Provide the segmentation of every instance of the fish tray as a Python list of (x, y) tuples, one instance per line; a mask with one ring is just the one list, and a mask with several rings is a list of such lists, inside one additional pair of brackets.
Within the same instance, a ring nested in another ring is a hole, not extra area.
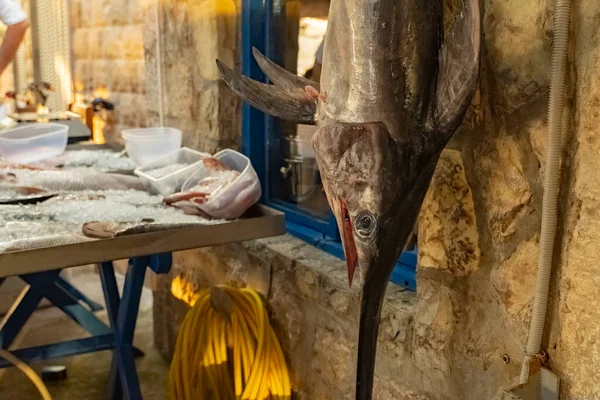
[[(172, 194), (178, 191), (194, 171), (199, 168), (204, 158), (210, 157), (209, 154), (200, 152), (187, 148), (182, 148), (170, 154), (134, 170), (134, 174), (147, 182), (151, 192), (165, 196)], [(155, 177), (149, 174), (153, 170), (179, 164), (186, 166), (171, 173), (159, 177)]]
[(41, 123), (37, 124), (27, 124), (0, 132), (0, 155), (10, 161), (16, 163), (27, 164), (47, 159), (62, 154), (65, 150), (67, 146), (69, 127), (63, 124), (53, 123)]
[[(240, 174), (216, 194), (212, 194), (206, 202), (201, 204), (195, 204), (199, 209), (214, 218), (234, 219), (237, 218), (251, 206), (259, 200), (261, 195), (261, 186), (257, 175), (250, 161), (247, 157), (240, 153), (230, 149), (225, 149), (212, 156)], [(196, 184), (208, 175), (208, 171), (206, 165), (201, 165), (188, 179), (183, 185), (181, 191), (184, 192), (191, 190)]]

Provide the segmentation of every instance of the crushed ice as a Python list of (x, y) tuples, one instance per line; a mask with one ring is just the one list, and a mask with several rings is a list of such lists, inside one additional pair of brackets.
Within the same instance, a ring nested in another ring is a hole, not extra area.
[(148, 175), (155, 179), (158, 179), (176, 172), (186, 167), (190, 164), (176, 163), (177, 164), (172, 164), (161, 167), (155, 168), (144, 172)]
[[(13, 168), (5, 168), (16, 176), (16, 182), (0, 187), (0, 199), (9, 199), (29, 197), (21, 195), (11, 186), (30, 186), (43, 188), (51, 192), (60, 192), (60, 195), (41, 203), (30, 205), (1, 205), (0, 210), (0, 248), (8, 248), (11, 242), (27, 240), (34, 241), (43, 237), (54, 236), (59, 237), (80, 236), (82, 241), (81, 230), (84, 223), (98, 220), (135, 223), (152, 220), (152, 224), (203, 224), (207, 225), (224, 223), (226, 220), (208, 220), (198, 216), (184, 214), (181, 210), (164, 205), (161, 196), (152, 195), (144, 191), (143, 183), (138, 177), (115, 174), (103, 174), (102, 172), (136, 169), (133, 161), (110, 150), (73, 150), (66, 152), (61, 156), (38, 165), (44, 167), (60, 167), (60, 170), (47, 170), (43, 171)], [(182, 164), (175, 164), (154, 172), (158, 175), (182, 168)]]
[(55, 157), (40, 164), (40, 166), (48, 165), (49, 166), (59, 166), (63, 169), (90, 169), (101, 172), (106, 172), (128, 170), (135, 170), (136, 164), (129, 157), (121, 157), (120, 154), (109, 149), (101, 150), (71, 150), (65, 151), (62, 155)]
[(0, 226), (4, 227), (0, 232), (0, 243), (23, 239), (32, 239), (52, 235), (62, 234), (67, 235), (77, 235), (81, 234), (82, 225), (87, 222), (101, 220), (110, 221), (142, 223), (143, 220), (153, 220), (152, 224), (203, 224), (208, 225), (224, 223), (226, 220), (209, 220), (196, 216), (187, 215), (175, 208), (165, 206), (162, 202), (162, 197), (135, 190), (107, 190), (105, 191), (90, 191), (67, 194), (58, 196), (44, 202), (33, 205), (5, 205), (0, 208)]

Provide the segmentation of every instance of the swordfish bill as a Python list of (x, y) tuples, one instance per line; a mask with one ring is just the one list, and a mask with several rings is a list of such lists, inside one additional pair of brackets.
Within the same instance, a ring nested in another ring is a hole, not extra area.
[(452, 28), (444, 36), (442, 0), (331, 0), (320, 85), (286, 71), (255, 51), (255, 59), (272, 84), (256, 82), (244, 77), (217, 61), (218, 67), (229, 87), (253, 106), (274, 116), (291, 121), (319, 126), (312, 141), (325, 192), (339, 227), (351, 285), (355, 270), (359, 271), (361, 293), (356, 392), (356, 400), (372, 399), (374, 368), (381, 307), (390, 275), (412, 231), (441, 152), (460, 124), (470, 104), (478, 84), (481, 32), (479, 0), (462, 0), (462, 9)]

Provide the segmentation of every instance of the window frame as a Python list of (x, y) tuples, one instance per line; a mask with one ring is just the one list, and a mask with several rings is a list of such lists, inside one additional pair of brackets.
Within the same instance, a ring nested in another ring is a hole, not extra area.
[[(281, 165), (277, 155), (280, 148), (278, 120), (250, 106), (246, 101), (242, 104), (242, 151), (251, 161), (263, 188), (261, 203), (285, 213), (286, 229), (288, 233), (340, 259), (345, 259), (336, 221), (332, 213), (326, 220), (313, 216), (302, 210), (292, 203), (276, 198), (271, 197), (271, 183), (276, 181)], [(252, 53), (253, 47), (278, 64), (282, 66), (283, 35), (277, 33), (284, 31), (279, 27), (285, 20), (285, 0), (242, 0), (241, 30), (242, 60), (242, 74), (258, 82), (269, 83), (257, 64)], [(416, 273), (417, 249), (403, 252), (390, 280), (415, 291), (416, 288)]]

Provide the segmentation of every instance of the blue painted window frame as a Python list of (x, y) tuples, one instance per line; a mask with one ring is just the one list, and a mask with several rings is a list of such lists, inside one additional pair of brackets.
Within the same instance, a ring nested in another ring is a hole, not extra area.
[[(326, 220), (312, 216), (308, 213), (301, 210), (293, 204), (270, 196), (272, 182), (276, 182), (280, 167), (280, 161), (276, 156), (279, 152), (279, 121), (244, 102), (242, 109), (242, 152), (249, 157), (257, 173), (263, 188), (261, 203), (284, 212), (286, 216), (286, 226), (288, 233), (320, 249), (341, 259), (344, 257), (338, 229), (333, 214)], [(284, 22), (285, 0), (242, 0), (242, 73), (254, 80), (267, 83), (267, 79), (258, 66), (252, 54), (252, 48), (255, 47), (273, 61), (282, 65), (282, 44), (278, 42), (283, 36), (277, 25)], [(417, 253), (415, 249), (403, 253), (390, 279), (396, 283), (415, 290), (416, 286), (415, 272)]]

